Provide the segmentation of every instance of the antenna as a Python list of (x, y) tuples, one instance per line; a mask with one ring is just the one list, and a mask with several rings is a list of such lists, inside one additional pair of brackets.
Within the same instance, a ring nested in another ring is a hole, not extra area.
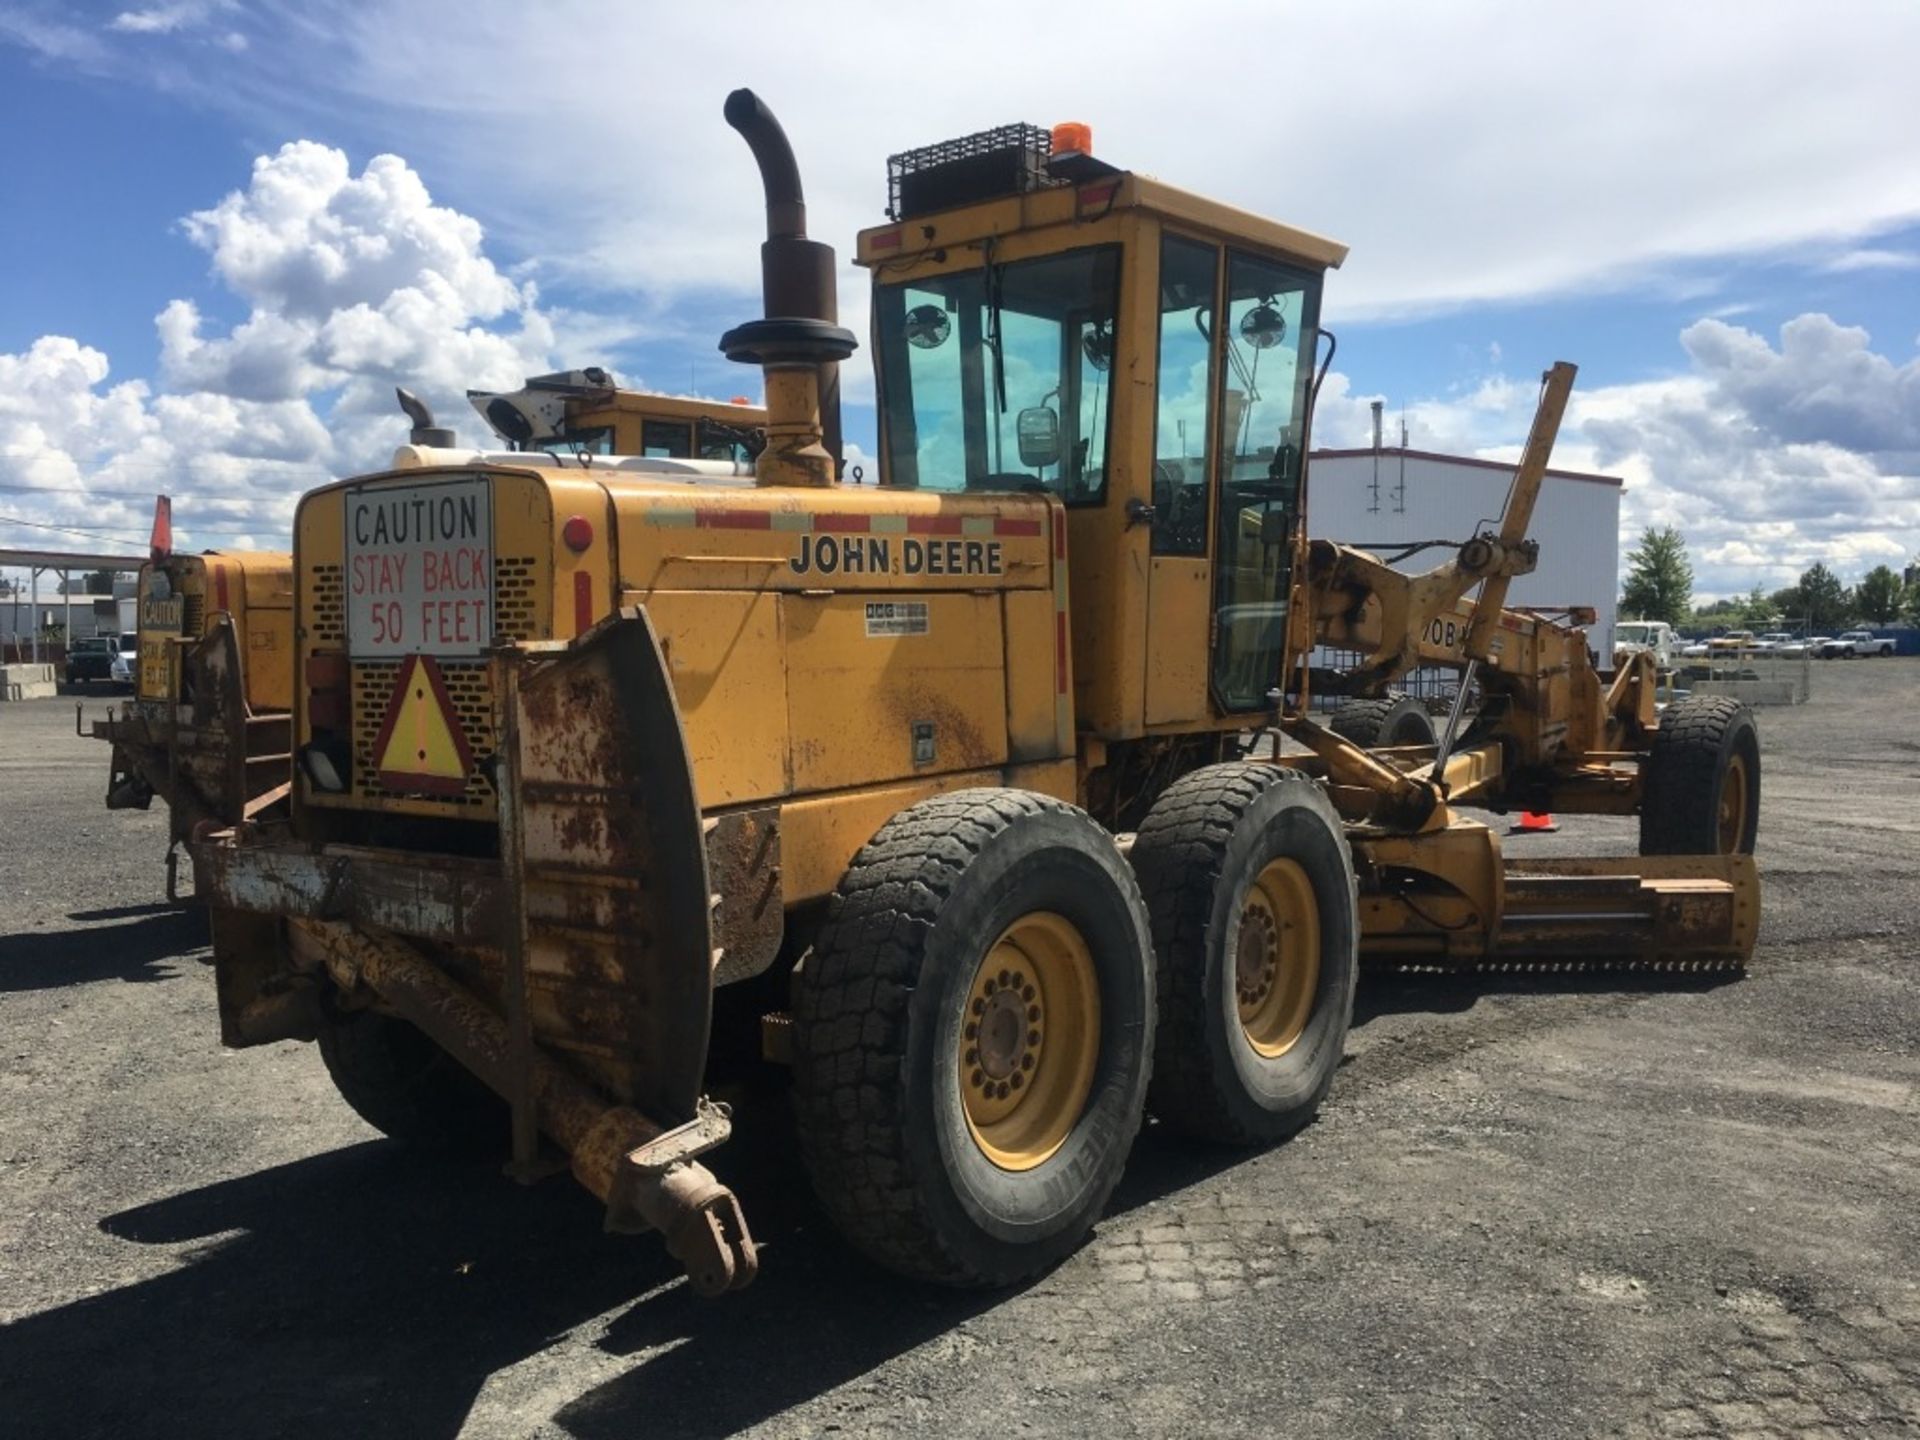
[(1399, 469), (1397, 485), (1395, 491), (1395, 513), (1404, 514), (1406, 510), (1406, 454), (1408, 447), (1408, 429), (1403, 407), (1400, 419)]
[(1380, 454), (1382, 447), (1382, 424), (1384, 400), (1376, 399), (1371, 402), (1373, 467), (1370, 494), (1369, 513), (1378, 513), (1380, 509)]

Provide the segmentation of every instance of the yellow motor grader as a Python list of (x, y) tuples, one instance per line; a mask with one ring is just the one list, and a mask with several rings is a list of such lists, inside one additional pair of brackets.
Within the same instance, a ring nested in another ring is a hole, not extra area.
[(168, 808), (167, 897), (176, 899), (177, 849), (202, 825), (230, 826), (253, 818), (285, 800), (289, 786), (294, 639), (293, 556), (283, 553), (218, 550), (196, 555), (173, 553), (167, 538), (169, 506), (164, 497), (157, 504), (154, 557), (139, 572), (137, 609), (138, 645), (133, 697), (91, 725), (91, 735), (112, 745), (106, 803), (109, 809), (147, 809), (157, 795)]
[[(1081, 127), (1007, 127), (891, 157), (889, 220), (860, 234), (857, 259), (872, 273), (880, 452), (876, 484), (840, 474), (837, 367), (857, 346), (836, 318), (831, 249), (807, 237), (800, 174), (781, 127), (747, 90), (725, 105), (757, 159), (768, 204), (763, 316), (727, 332), (720, 348), (764, 372), (765, 444), (753, 461), (402, 449), (394, 469), (314, 490), (298, 507), (294, 783), (288, 822), (238, 825), (194, 846), (198, 887), (211, 898), (224, 1040), (315, 1039), (344, 1098), (387, 1134), (428, 1142), (497, 1134), (525, 1177), (559, 1151), (619, 1229), (657, 1228), (703, 1294), (744, 1286), (758, 1261), (738, 1200), (701, 1161), (730, 1128), (712, 1095), (741, 1051), (790, 1064), (802, 1153), (823, 1206), (857, 1248), (905, 1274), (960, 1285), (1008, 1284), (1067, 1255), (1099, 1217), (1144, 1114), (1205, 1137), (1263, 1145), (1300, 1129), (1326, 1096), (1346, 1039), (1359, 964), (1741, 967), (1755, 944), (1758, 745), (1749, 712), (1721, 699), (1657, 708), (1645, 659), (1597, 674), (1577, 619), (1503, 608), (1508, 581), (1536, 563), (1525, 529), (1573, 374), (1555, 366), (1501, 522), (1419, 576), (1306, 534), (1308, 422), (1333, 341), (1319, 321), (1322, 281), (1345, 247), (1106, 164)], [(1463, 805), (1640, 814), (1640, 855), (1606, 859), (1512, 858)], [(1460, 697), (1433, 745), (1368, 748), (1318, 719), (1327, 696), (1375, 706), (1414, 664), (1458, 667)], [(1311, 662), (1334, 647), (1363, 657), (1340, 672)], [(1263, 755), (1274, 729), (1300, 743), (1298, 756)]]

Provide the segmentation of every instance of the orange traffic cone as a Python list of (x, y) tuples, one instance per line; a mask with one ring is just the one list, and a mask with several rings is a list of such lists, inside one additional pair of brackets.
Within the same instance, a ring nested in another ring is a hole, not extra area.
[(1550, 813), (1543, 812), (1523, 811), (1517, 824), (1510, 828), (1509, 834), (1528, 833), (1554, 833), (1560, 828)]

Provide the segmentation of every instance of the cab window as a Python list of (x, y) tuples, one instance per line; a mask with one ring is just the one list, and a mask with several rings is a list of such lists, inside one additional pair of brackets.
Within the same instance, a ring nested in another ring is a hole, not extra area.
[(612, 454), (614, 445), (613, 432), (610, 426), (570, 430), (558, 437), (538, 443), (538, 448), (556, 455), (593, 454)]
[(644, 420), (641, 429), (641, 453), (644, 457), (683, 459), (692, 457), (692, 427), (689, 423), (654, 420)]
[(1155, 554), (1203, 556), (1207, 548), (1208, 495), (1213, 447), (1209, 421), (1215, 350), (1211, 337), (1218, 259), (1217, 247), (1167, 234), (1161, 252), (1156, 429), (1152, 483), (1153, 506), (1152, 549)]
[(946, 491), (1045, 491), (1073, 505), (1098, 503), (1104, 498), (1111, 412), (1111, 373), (1120, 266), (1118, 247), (1107, 246), (878, 287), (876, 333), (889, 484)]

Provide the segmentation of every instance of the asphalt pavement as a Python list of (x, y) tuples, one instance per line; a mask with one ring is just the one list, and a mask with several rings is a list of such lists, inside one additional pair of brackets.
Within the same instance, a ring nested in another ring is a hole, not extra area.
[[(1920, 1432), (1920, 746), (1920, 661), (1817, 665), (1810, 704), (1763, 711), (1762, 940), (1747, 978), (1714, 982), (1599, 979), (1364, 980), (1349, 1056), (1321, 1120), (1288, 1145), (1249, 1157), (1145, 1132), (1108, 1216), (1083, 1250), (1016, 1294), (950, 1295), (879, 1275), (839, 1244), (806, 1195), (777, 1089), (741, 1099), (737, 1139), (714, 1157), (764, 1244), (761, 1280), (720, 1303), (695, 1300), (654, 1239), (602, 1235), (596, 1203), (565, 1178), (522, 1189), (490, 1167), (430, 1162), (374, 1135), (338, 1101), (311, 1046), (221, 1050), (201, 916), (163, 903), (164, 816), (105, 811), (106, 747), (74, 736), (72, 700), (0, 704), (0, 1433), (10, 1436), (311, 1437), (841, 1435), (1339, 1436), (1895, 1435)], [(1632, 851), (1632, 820), (1568, 818), (1560, 834), (1509, 842), (1591, 854)]]

